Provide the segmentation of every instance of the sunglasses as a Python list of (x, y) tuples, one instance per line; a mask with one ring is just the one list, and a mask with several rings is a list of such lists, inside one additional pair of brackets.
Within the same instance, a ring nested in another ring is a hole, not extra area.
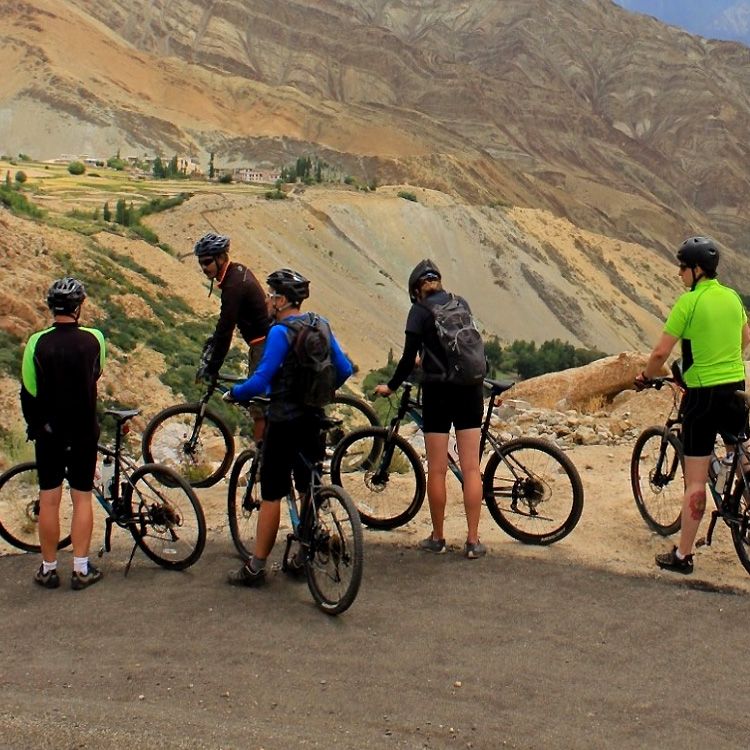
[(200, 258), (198, 262), (199, 262), (200, 266), (204, 267), (208, 267), (209, 266), (213, 263), (215, 262), (215, 258), (211, 257), (206, 257), (208, 258)]

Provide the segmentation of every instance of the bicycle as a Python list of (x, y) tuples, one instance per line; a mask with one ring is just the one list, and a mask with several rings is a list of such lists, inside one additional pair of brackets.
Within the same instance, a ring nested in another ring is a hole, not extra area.
[(663, 536), (669, 536), (679, 531), (681, 524), (681, 511), (684, 492), (681, 404), (684, 391), (679, 381), (673, 376), (654, 378), (648, 386), (660, 391), (666, 384), (672, 391), (672, 406), (663, 425), (656, 425), (646, 428), (637, 439), (632, 452), (630, 469), (631, 485), (636, 505), (643, 519), (652, 530)]
[[(561, 540), (574, 529), (582, 514), (584, 495), (579, 474), (572, 462), (559, 448), (542, 439), (520, 437), (504, 443), (490, 431), (491, 407), (512, 384), (486, 379), (484, 385), (490, 389), (490, 402), (481, 427), (480, 455), (484, 455), (485, 449), (489, 444), (490, 455), (482, 474), (483, 497), (493, 519), (509, 535), (519, 541), (530, 544), (546, 545)], [(402, 421), (407, 415), (422, 429), (421, 401), (411, 396), (413, 384), (404, 382), (399, 408), (387, 427), (354, 430), (338, 444), (331, 460), (331, 481), (340, 485), (354, 498), (363, 522), (374, 529), (392, 529), (410, 521), (422, 506), (426, 493), (426, 476), (422, 461), (412, 446), (398, 431)], [(456, 458), (448, 451), (449, 468), (461, 483), (462, 475)]]
[[(199, 401), (174, 405), (166, 408), (154, 416), (147, 425), (142, 436), (142, 453), (145, 462), (157, 462), (171, 467), (185, 478), (193, 487), (200, 488), (213, 486), (227, 474), (233, 462), (235, 454), (235, 441), (231, 429), (221, 417), (207, 405), (211, 397), (222, 384), (241, 382), (245, 379), (221, 374), (207, 379), (205, 390)], [(379, 421), (375, 411), (366, 403), (356, 397), (341, 393), (337, 393), (332, 404), (325, 408), (326, 415), (338, 423), (326, 434), (326, 445), (329, 453), (347, 432), (360, 425), (378, 425)]]
[[(635, 444), (631, 460), (631, 482), (637, 507), (649, 527), (664, 537), (673, 534), (680, 530), (682, 501), (684, 493), (684, 457), (681, 432), (681, 404), (684, 391), (677, 379), (668, 376), (653, 379), (647, 386), (659, 390), (666, 384), (672, 389), (673, 405), (663, 426), (652, 426), (642, 432)], [(697, 542), (695, 546), (710, 546), (716, 523), (720, 517), (730, 529), (735, 549), (741, 564), (750, 574), (750, 479), (746, 467), (750, 467), (750, 451), (749, 436), (746, 429), (738, 435), (721, 435), (728, 455), (722, 461), (714, 450), (709, 464), (708, 485), (714, 506), (705, 539)], [(739, 390), (736, 395), (750, 405), (750, 394)], [(648, 484), (641, 469), (641, 463), (648, 467)], [(720, 473), (724, 473), (721, 486), (717, 480)]]
[[(301, 456), (306, 468), (310, 473), (310, 486), (306, 494), (300, 499), (292, 487), (286, 499), (292, 531), (287, 536), (282, 562), (282, 571), (290, 570), (292, 544), (299, 543), (299, 549), (295, 557), (302, 560), (309, 589), (318, 607), (328, 615), (338, 615), (350, 607), (357, 595), (362, 578), (364, 546), (361, 522), (354, 503), (341, 487), (322, 483), (322, 468), (320, 464), (314, 465)], [(230, 531), (234, 545), (245, 560), (251, 556), (258, 513), (261, 501), (259, 493), (259, 470), (261, 455), (252, 447), (239, 454), (230, 474), (228, 493), (228, 507)], [(339, 421), (326, 418), (321, 423), (321, 434), (336, 427)]]
[[(191, 486), (167, 466), (151, 463), (139, 466), (122, 452), (123, 437), (129, 430), (128, 421), (140, 413), (138, 409), (124, 410), (109, 409), (103, 413), (114, 418), (116, 426), (114, 447), (98, 444), (98, 454), (113, 461), (114, 471), (110, 487), (94, 487), (94, 495), (106, 514), (104, 543), (99, 552), (100, 557), (111, 550), (111, 531), (115, 525), (130, 532), (135, 543), (125, 570), (126, 575), (138, 547), (153, 561), (166, 568), (182, 570), (195, 563), (202, 554), (206, 539), (206, 524), (202, 508)], [(40, 552), (37, 529), (39, 509), (39, 488), (36, 463), (32, 461), (16, 465), (0, 476), (0, 536), (11, 545), (28, 552)], [(71, 541), (69, 534), (58, 543), (58, 549), (66, 548)], [(61, 510), (70, 508), (71, 504), (62, 502)], [(61, 524), (69, 518), (63, 517)]]

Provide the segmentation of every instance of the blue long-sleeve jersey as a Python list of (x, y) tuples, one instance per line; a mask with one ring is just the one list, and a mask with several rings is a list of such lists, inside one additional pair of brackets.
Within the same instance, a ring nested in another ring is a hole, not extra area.
[[(263, 356), (252, 376), (242, 383), (231, 388), (231, 395), (235, 400), (242, 401), (261, 395), (266, 395), (270, 390), (272, 381), (279, 372), (285, 361), (291, 347), (291, 340), (288, 334), (289, 329), (284, 325), (277, 323), (271, 327), (267, 336)], [(340, 387), (353, 373), (352, 364), (343, 352), (333, 333), (331, 331), (331, 359), (337, 374), (336, 388)], [(285, 318), (285, 322), (291, 322), (304, 315), (296, 315)]]

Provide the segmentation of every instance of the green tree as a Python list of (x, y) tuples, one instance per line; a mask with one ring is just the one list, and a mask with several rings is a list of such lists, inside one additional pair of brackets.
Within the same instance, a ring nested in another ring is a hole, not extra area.
[(10, 188), (12, 184), (10, 170), (6, 170), (5, 183), (6, 188)]
[(170, 178), (178, 177), (179, 173), (178, 164), (178, 160), (176, 154), (170, 160), (166, 170), (166, 176)]
[(126, 166), (126, 162), (121, 159), (119, 155), (119, 149), (118, 154), (109, 158), (106, 163), (108, 167), (114, 169), (118, 171), (123, 171)]
[(111, 212), (108, 200), (104, 205), (103, 210), (102, 217), (105, 222), (110, 222), (112, 217), (111, 216)]
[(232, 177), (231, 173), (227, 172), (227, 173), (222, 174), (218, 181), (223, 184), (228, 184), (232, 183)]
[(74, 161), (69, 163), (68, 168), (69, 173), (76, 176), (84, 174), (86, 170), (85, 166), (82, 162), (78, 161)]
[(25, 172), (21, 171), (17, 171), (15, 175), (15, 181), (20, 184), (24, 184), (27, 180), (27, 176)]
[(214, 156), (214, 152), (210, 152), (209, 165), (209, 179), (213, 179), (215, 175)]
[(152, 168), (152, 173), (154, 177), (158, 179), (162, 179), (166, 177), (166, 170), (164, 166), (163, 162), (159, 156), (157, 156), (153, 163)]
[(126, 204), (124, 199), (120, 198), (116, 203), (115, 216), (115, 222), (124, 226), (126, 225), (126, 215), (127, 211)]

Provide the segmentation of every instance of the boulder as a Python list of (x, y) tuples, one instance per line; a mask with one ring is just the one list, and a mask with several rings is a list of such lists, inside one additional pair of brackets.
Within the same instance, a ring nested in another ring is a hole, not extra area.
[(584, 411), (599, 410), (603, 405), (608, 404), (622, 391), (633, 388), (633, 380), (644, 368), (648, 360), (648, 354), (636, 352), (623, 352), (617, 355), (603, 358), (587, 365), (558, 372), (545, 374), (538, 377), (519, 382), (507, 392), (509, 398), (524, 400), (536, 407), (553, 408), (562, 411), (573, 409)]

